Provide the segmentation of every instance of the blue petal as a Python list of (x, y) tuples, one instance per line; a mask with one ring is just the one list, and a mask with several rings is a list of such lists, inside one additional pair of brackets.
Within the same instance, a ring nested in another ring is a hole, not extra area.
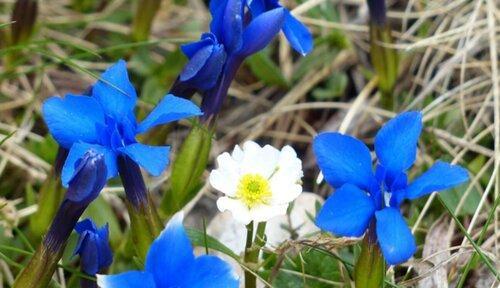
[(342, 236), (359, 237), (365, 232), (375, 212), (375, 205), (366, 193), (355, 186), (350, 184), (345, 184), (334, 192), (326, 201), (319, 213), (316, 219), (316, 225), (322, 229), (333, 233)]
[(226, 60), (226, 54), (222, 45), (214, 44), (215, 45), (204, 47), (196, 53), (194, 55), (186, 65), (180, 75), (179, 79), (191, 85), (200, 90), (205, 91), (214, 87), (220, 76)]
[[(87, 235), (87, 231), (84, 231), (80, 232), (77, 230), (79, 234), (81, 234), (75, 247), (73, 251), (73, 256), (77, 255), (77, 254), (82, 252), (83, 250), (83, 245), (85, 241), (85, 239)], [(76, 228), (75, 229), (76, 231)]]
[(467, 170), (457, 165), (453, 165), (438, 160), (432, 167), (416, 179), (407, 187), (406, 196), (409, 199), (415, 199), (433, 192), (451, 188), (461, 184), (469, 179)]
[(241, 49), (238, 54), (245, 57), (255, 53), (265, 48), (282, 28), (285, 15), (283, 8), (277, 8), (266, 12), (253, 19), (243, 32), (243, 43)]
[(387, 171), (388, 177), (392, 178), (396, 177), (399, 173), (406, 171), (415, 161), (417, 149), (417, 144), (422, 128), (422, 114), (419, 112), (406, 112), (397, 116), (385, 124), (378, 132), (375, 139), (375, 149), (378, 159)]
[(183, 53), (190, 59), (201, 49), (208, 46), (212, 45), (214, 42), (214, 37), (216, 36), (211, 33), (204, 33), (202, 36), (201, 40), (194, 42), (182, 45), (180, 47)]
[(313, 39), (311, 34), (307, 27), (302, 23), (294, 17), (291, 14), (287, 9), (285, 12), (285, 20), (283, 26), (283, 31), (290, 44), (295, 50), (303, 55), (307, 54), (312, 50), (313, 46)]
[(109, 225), (107, 224), (101, 228), (97, 230), (97, 235), (99, 239), (98, 244), (98, 249), (99, 263), (100, 269), (107, 267), (108, 267), (112, 264), (113, 260), (113, 255), (109, 242)]
[(186, 118), (191, 117), (198, 116), (202, 115), (202, 113), (198, 106), (197, 106), (192, 102), (188, 100), (168, 94), (161, 101), (142, 122), (138, 125), (137, 129), (137, 133), (143, 133), (155, 126), (164, 124)]
[(409, 259), (415, 253), (417, 246), (416, 248), (415, 240), (409, 228), (398, 209), (390, 207), (392, 208), (386, 208), (375, 213), (376, 219), (376, 232), (381, 249), (385, 259), (390, 265), (394, 265), (402, 263)]
[(254, 18), (267, 11), (266, 6), (266, 0), (246, 0), (247, 2), (247, 6), (249, 6), (250, 10), (251, 13)]
[(93, 149), (93, 150), (104, 155), (107, 172), (107, 179), (114, 178), (117, 174), (116, 155), (113, 151), (108, 148), (103, 146), (85, 143), (75, 143), (71, 148), (65, 162), (62, 170), (61, 177), (62, 183), (64, 187), (67, 187), (70, 181), (74, 177), (76, 165), (79, 159), (88, 151)]
[[(240, 49), (242, 42), (243, 20), (244, 9), (243, 0), (227, 0), (226, 4), (223, 11), (222, 20), (220, 28), (219, 34), (215, 34), (217, 37), (226, 48), (229, 54)], [(216, 17), (215, 15), (212, 17)]]
[(97, 197), (105, 185), (107, 180), (107, 171), (104, 154), (91, 150), (85, 153), (75, 164), (75, 171), (73, 177), (68, 183), (69, 187), (64, 198), (71, 201), (81, 203), (89, 203)]
[(178, 287), (201, 288), (218, 288), (222, 287), (227, 288), (239, 288), (239, 282), (238, 275), (233, 270), (231, 266), (220, 258), (213, 256), (201, 256), (196, 259), (193, 266), (191, 268), (190, 273), (186, 273), (185, 281)]
[(83, 242), (80, 253), (80, 258), (82, 270), (89, 275), (94, 275), (99, 272), (100, 267), (99, 266), (98, 243), (97, 234), (87, 233), (86, 238)]
[(91, 219), (87, 218), (77, 223), (74, 228), (77, 233), (81, 234), (85, 231), (87, 230), (95, 232), (96, 230), (97, 232), (97, 228), (94, 223)]
[(210, 0), (209, 7), (210, 12), (213, 14), (217, 12), (221, 7), (225, 7), (224, 6), (227, 1), (228, 0)]
[(119, 60), (118, 62), (107, 69), (101, 76), (99, 81), (97, 81), (93, 87), (92, 95), (102, 106), (106, 114), (118, 121), (126, 117), (133, 112), (136, 103), (137, 97), (135, 89), (129, 79), (125, 61)]
[(324, 176), (327, 182), (335, 188), (338, 188), (346, 183), (350, 183), (355, 185), (362, 189), (367, 190), (376, 183), (371, 166), (371, 157), (367, 146), (357, 139), (349, 136), (338, 133), (323, 133), (314, 138), (313, 144), (313, 148), (317, 161), (318, 165)]
[(228, 0), (211, 0), (210, 3), (209, 8), (212, 16), (212, 20), (210, 24), (210, 31), (221, 41), (223, 37), (222, 33), (223, 29), (223, 21), (225, 8)]
[(185, 81), (189, 80), (195, 76), (205, 65), (212, 53), (214, 49), (214, 45), (208, 45), (203, 47), (202, 47), (197, 51), (193, 54), (189, 61), (184, 67), (180, 74), (180, 80)]
[(103, 111), (98, 102), (89, 97), (81, 96), (68, 95), (64, 98), (56, 97), (52, 97), (45, 101), (42, 108), (43, 116), (51, 134), (62, 147), (69, 149), (73, 143), (80, 141), (87, 142), (95, 142), (99, 140), (97, 128), (98, 124), (103, 125), (105, 120)]
[(169, 162), (169, 157), (170, 147), (166, 146), (151, 146), (138, 143), (135, 143), (118, 149), (120, 152), (124, 153), (130, 157), (133, 161), (137, 163), (152, 175), (155, 176), (159, 176), (164, 171), (167, 166)]
[(135, 288), (139, 287), (144, 288), (158, 288), (163, 286), (156, 286), (153, 277), (150, 273), (146, 272), (136, 271), (131, 271), (123, 273), (114, 275), (97, 275), (97, 283), (99, 287), (104, 288)]
[(222, 25), (222, 42), (226, 48), (229, 54), (240, 49), (242, 44), (243, 22), (244, 13), (244, 9), (243, 0), (227, 0)]
[(182, 224), (183, 217), (182, 212), (176, 214), (169, 222), (164, 230), (152, 244), (148, 252), (146, 260), (146, 270), (152, 274), (158, 287), (179, 287), (185, 280), (185, 275), (182, 271), (189, 271), (194, 263), (195, 259), (190, 241)]

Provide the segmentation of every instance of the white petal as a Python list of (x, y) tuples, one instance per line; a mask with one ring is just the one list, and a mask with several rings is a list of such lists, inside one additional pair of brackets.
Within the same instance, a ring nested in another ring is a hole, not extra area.
[(284, 205), (272, 205), (274, 206), (266, 205), (261, 205), (254, 207), (250, 210), (250, 217), (253, 221), (258, 222), (264, 222), (268, 221), (276, 216), (285, 215), (288, 207), (288, 203)]
[(233, 199), (226, 197), (222, 197), (217, 200), (217, 205), (218, 209), (222, 212), (229, 210), (237, 221), (240, 222), (245, 225), (249, 224), (252, 220), (250, 216), (250, 212), (246, 205), (240, 201), (235, 199)]
[(276, 169), (280, 153), (277, 149), (269, 145), (261, 147), (254, 142), (249, 141), (244, 144), (243, 150), (244, 152), (244, 158), (241, 164), (241, 174), (258, 174), (262, 176), (267, 179), (271, 176)]
[(231, 155), (234, 160), (239, 163), (241, 163), (242, 162), (244, 157), (244, 153), (240, 146), (238, 145), (236, 145), (233, 150), (232, 154)]
[(218, 169), (222, 169), (230, 171), (238, 171), (240, 167), (239, 163), (233, 159), (229, 153), (225, 152), (220, 155), (217, 158)]
[(292, 147), (287, 145), (287, 146), (283, 147), (280, 153), (278, 165), (279, 167), (279, 171), (284, 173), (295, 180), (295, 183), (303, 177), (302, 165), (302, 161), (298, 158), (296, 152)]
[(271, 203), (275, 205), (278, 204), (282, 205), (290, 202), (297, 198), (302, 191), (302, 186), (299, 184), (303, 175), (301, 160), (297, 156), (296, 152), (289, 146), (284, 146), (280, 153), (279, 162), (279, 168), (270, 180), (272, 195)]
[(297, 198), (303, 190), (301, 184), (292, 184), (284, 185), (279, 183), (279, 181), (271, 182), (271, 188), (272, 192), (271, 203), (273, 205), (282, 205), (287, 204), (291, 202)]
[(215, 169), (217, 170), (212, 170), (209, 177), (209, 181), (212, 187), (228, 196), (234, 196), (236, 193), (239, 177), (230, 171), (219, 169)]

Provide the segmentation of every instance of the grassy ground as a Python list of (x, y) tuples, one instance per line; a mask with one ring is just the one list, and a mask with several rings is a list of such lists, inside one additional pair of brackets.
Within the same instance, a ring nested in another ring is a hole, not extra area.
[[(499, 241), (498, 197), (500, 190), (500, 95), (499, 71), (500, 10), (498, 1), (435, 0), (431, 1), (389, 1), (389, 20), (396, 40), (393, 46), (401, 54), (400, 69), (396, 89), (398, 111), (418, 109), (424, 112), (425, 129), (419, 145), (420, 151), (411, 177), (418, 175), (439, 158), (459, 164), (471, 170), (471, 180), (467, 185), (405, 205), (403, 209), (420, 245), (415, 258), (389, 271), (387, 281), (397, 286), (444, 287), (452, 286), (497, 287), (498, 281), (474, 248), (498, 267)], [(58, 147), (49, 136), (40, 115), (41, 102), (49, 96), (83, 92), (103, 69), (121, 57), (128, 60), (133, 81), (140, 94), (140, 112), (145, 113), (164, 95), (186, 61), (177, 46), (197, 38), (207, 27), (210, 16), (202, 0), (164, 0), (155, 18), (149, 41), (132, 42), (130, 35), (136, 1), (115, 0), (101, 1), (84, 1), (52, 0), (40, 2), (35, 30), (30, 40), (10, 47), (0, 37), (0, 54), (4, 60), (0, 68), (0, 140), (4, 139), (0, 151), (0, 287), (11, 284), (30, 246), (20, 236), (26, 234), (31, 245), (37, 244), (29, 235), (29, 218), (37, 210), (36, 193), (49, 172)], [(265, 51), (249, 60), (240, 70), (219, 119), (212, 157), (245, 140), (252, 139), (278, 146), (291, 143), (298, 151), (305, 167), (304, 189), (326, 197), (331, 191), (328, 186), (315, 184), (318, 171), (311, 150), (311, 139), (320, 131), (339, 131), (351, 134), (371, 144), (380, 125), (396, 113), (380, 108), (377, 81), (370, 66), (366, 1), (301, 0), (284, 2), (314, 32), (315, 50), (304, 59), (292, 51), (282, 35)], [(284, 244), (275, 256), (287, 254), (288, 264), (275, 265), (278, 269), (297, 271), (281, 275), (275, 287), (321, 287), (344, 286), (349, 282), (349, 265), (337, 260), (323, 260), (336, 267), (331, 271), (314, 262), (313, 258), (352, 255), (341, 240), (321, 238), (317, 241), (294, 240)], [(113, 247), (120, 247), (128, 220), (122, 199), (123, 191), (118, 182), (112, 182), (89, 213), (111, 223)], [(213, 216), (215, 192), (206, 185), (188, 208), (206, 209)], [(5, 35), (10, 31), (13, 0), (0, 0), (0, 32)], [(58, 285), (72, 287), (75, 275), (71, 270), (76, 261), (66, 258), (57, 278)], [(188, 121), (171, 128), (167, 141), (176, 151), (188, 131)], [(165, 191), (169, 171), (163, 177), (148, 179), (148, 185), (158, 199)], [(119, 272), (132, 264), (125, 251), (111, 269)], [(158, 137), (150, 134), (146, 141), (155, 142)], [(300, 269), (302, 261), (314, 268)], [(307, 254), (297, 261), (297, 251)]]

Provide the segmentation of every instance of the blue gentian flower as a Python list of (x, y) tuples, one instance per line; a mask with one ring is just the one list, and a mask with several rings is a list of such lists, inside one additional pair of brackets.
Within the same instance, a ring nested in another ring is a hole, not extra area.
[(175, 215), (169, 222), (164, 230), (152, 244), (146, 258), (145, 271), (130, 271), (115, 275), (97, 275), (97, 282), (100, 287), (105, 288), (134, 288), (138, 287), (149, 288), (192, 288), (196, 287), (213, 288), (237, 288), (239, 284), (238, 276), (234, 272), (229, 264), (217, 257), (206, 255), (195, 257), (193, 252), (193, 248), (182, 224), (183, 217), (182, 212)]
[(88, 206), (99, 194), (106, 183), (107, 170), (104, 157), (105, 156), (93, 150), (88, 150), (81, 159), (76, 162), (75, 172), (73, 176), (69, 181), (69, 186), (64, 199), (59, 207), (46, 235), (30, 261), (21, 272), (16, 279), (13, 287), (48, 287), (51, 279), (64, 252), (69, 237), (82, 214)]
[(102, 227), (98, 228), (91, 219), (85, 219), (85, 220), (78, 222), (74, 228), (79, 235), (79, 239), (74, 251), (74, 255), (79, 255), (81, 260), (80, 261), (81, 270), (87, 274), (92, 276), (101, 271), (109, 267), (113, 261), (113, 257), (110, 245), (109, 244), (109, 228), (107, 224)]
[(69, 181), (69, 186), (64, 199), (59, 208), (55, 216), (47, 234), (44, 240), (44, 245), (51, 251), (56, 252), (63, 248), (68, 238), (75, 226), (79, 218), (88, 206), (99, 194), (102, 189), (106, 184), (107, 172), (104, 155), (99, 153), (94, 150), (90, 149), (75, 164), (75, 171), (73, 176)]
[(209, 7), (212, 17), (209, 33), (204, 33), (199, 41), (181, 46), (182, 51), (190, 59), (172, 88), (171, 92), (181, 94), (186, 97), (198, 90), (203, 93), (202, 109), (206, 118), (218, 113), (232, 81), (238, 69), (244, 60), (251, 55), (265, 48), (274, 37), (282, 28), (295, 49), (303, 54), (308, 53), (312, 48), (312, 37), (305, 27), (277, 2), (272, 1), (262, 7), (245, 0), (212, 0)]
[(326, 180), (336, 191), (328, 198), (317, 217), (316, 224), (322, 229), (341, 236), (359, 237), (366, 231), (372, 221), (374, 222), (378, 243), (387, 262), (392, 265), (404, 262), (416, 252), (415, 240), (400, 211), (400, 205), (406, 199), (412, 200), (436, 191), (452, 188), (468, 180), (468, 172), (460, 166), (438, 161), (427, 171), (409, 183), (406, 172), (413, 164), (416, 158), (418, 139), (422, 129), (422, 115), (418, 112), (407, 112), (401, 114), (388, 122), (380, 129), (375, 139), (375, 150), (378, 160), (375, 174), (372, 170), (372, 163), (369, 149), (358, 139), (338, 133), (322, 133), (315, 138), (313, 145), (318, 164)]
[[(288, 9), (284, 9), (285, 18), (282, 29), (287, 39), (290, 44), (295, 50), (303, 55), (308, 54), (312, 50), (313, 46), (313, 40), (312, 35), (306, 26), (293, 16)], [(256, 17), (267, 11), (274, 9), (283, 7), (278, 0), (246, 0), (248, 7), (249, 7), (253, 17)]]
[(67, 95), (63, 98), (57, 97), (50, 97), (43, 105), (43, 113), (44, 119), (52, 135), (63, 148), (70, 150), (62, 170), (62, 182), (66, 187), (75, 173), (75, 164), (89, 148), (99, 152), (104, 155), (108, 173), (108, 179), (114, 177), (118, 174), (117, 162), (120, 156), (141, 166), (153, 176), (159, 176), (168, 164), (169, 146), (150, 146), (139, 143), (136, 139), (137, 135), (147, 132), (152, 127), (185, 118), (202, 114), (198, 107), (190, 101), (167, 94), (144, 120), (138, 124), (134, 114), (134, 110), (137, 100), (136, 92), (129, 80), (125, 61), (121, 60), (106, 70), (92, 87), (90, 96), (76, 95)]

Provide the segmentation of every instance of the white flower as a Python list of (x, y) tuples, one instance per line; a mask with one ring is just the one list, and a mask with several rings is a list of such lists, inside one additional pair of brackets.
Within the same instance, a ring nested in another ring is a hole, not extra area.
[(237, 144), (231, 154), (225, 152), (217, 157), (218, 168), (211, 172), (209, 181), (214, 188), (226, 194), (217, 200), (217, 207), (223, 212), (229, 209), (236, 220), (246, 225), (252, 221), (259, 222), (267, 221), (276, 216), (285, 214), (289, 204), (302, 193), (301, 179), (303, 174), (301, 161), (292, 147), (286, 146), (280, 151), (269, 145), (261, 147), (255, 142), (249, 141), (243, 144), (243, 150)]

